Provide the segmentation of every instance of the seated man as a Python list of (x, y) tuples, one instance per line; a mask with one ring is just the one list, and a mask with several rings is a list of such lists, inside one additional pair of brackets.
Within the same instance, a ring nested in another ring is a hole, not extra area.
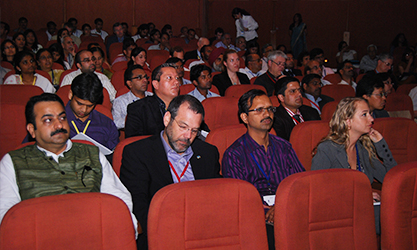
[(133, 39), (129, 37), (123, 40), (123, 48), (122, 52), (124, 53), (118, 55), (112, 63), (112, 66), (118, 62), (122, 62), (125, 61), (129, 62), (131, 59), (131, 54), (132, 50), (136, 48), (137, 46)]
[(158, 133), (164, 129), (163, 117), (169, 104), (174, 97), (178, 96), (179, 93), (180, 79), (174, 66), (170, 64), (162, 64), (155, 69), (152, 73), (152, 82), (154, 95), (146, 97), (128, 105), (125, 128), (125, 134), (126, 138), (141, 135), (153, 135)]
[(163, 118), (164, 129), (153, 136), (133, 143), (126, 146), (123, 152), (122, 163), (120, 175), (120, 179), (131, 193), (134, 205), (134, 213), (137, 217), (144, 232), (138, 239), (138, 249), (147, 249), (147, 232), (146, 234), (148, 209), (152, 198), (158, 190), (170, 184), (185, 181), (220, 177), (219, 153), (216, 147), (199, 140), (195, 140), (199, 132), (199, 128), (204, 118), (204, 109), (201, 103), (195, 98), (189, 95), (182, 95), (175, 98), (171, 101)]
[(246, 51), (246, 41), (244, 36), (240, 36), (236, 38), (236, 50), (239, 51)]
[(347, 85), (351, 85), (355, 90), (357, 85), (354, 81), (354, 68), (352, 63), (348, 61), (343, 61), (345, 62), (340, 63), (337, 70), (338, 70), (338, 74), (340, 75), (342, 79), (340, 83), (337, 84)]
[(262, 70), (262, 62), (260, 56), (257, 54), (250, 54), (246, 56), (245, 65), (246, 66), (244, 69), (242, 68), (239, 69), (239, 72), (246, 74), (248, 76), (249, 80), (255, 77), (259, 77), (261, 75), (265, 73), (266, 72)]
[(322, 74), (321, 74), (323, 78), (327, 75), (330, 74), (334, 74), (333, 70), (331, 68), (327, 67), (324, 66), (324, 59), (325, 59), (324, 55), (324, 51), (320, 48), (315, 48), (310, 51), (310, 60), (315, 60), (319, 62), (321, 70), (322, 70)]
[(267, 96), (272, 96), (274, 93), (274, 91), (280, 78), (285, 77), (283, 73), (287, 56), (281, 51), (276, 51), (272, 51), (268, 53), (268, 71), (264, 74), (260, 76), (255, 80), (254, 84), (264, 86), (267, 91)]
[(184, 57), (184, 61), (186, 61), (190, 59), (202, 59), (202, 56), (200, 51), (203, 46), (211, 44), (207, 38), (203, 37), (201, 37), (197, 42), (197, 49), (195, 50), (189, 51), (185, 53)]
[(225, 68), (224, 64), (223, 63), (223, 55), (226, 50), (222, 47), (212, 50), (208, 60), (209, 62), (209, 64), (212, 68), (212, 72), (223, 72)]
[(170, 38), (168, 34), (166, 33), (161, 33), (161, 40), (159, 44), (156, 44), (149, 47), (148, 50), (163, 50), (170, 51), (171, 46), (170, 46), (169, 42)]
[(170, 57), (174, 57), (178, 58), (182, 60), (184, 60), (184, 52), (183, 48), (179, 46), (174, 46), (176, 47), (171, 48), (169, 53), (170, 55)]
[(184, 68), (184, 64), (183, 60), (180, 59), (175, 57), (171, 57), (167, 59), (165, 63), (174, 65), (176, 69), (178, 76), (179, 76), (180, 86), (187, 84), (192, 84), (192, 83), (189, 79), (185, 79), (184, 76), (184, 72), (185, 72)]
[(290, 51), (288, 51), (285, 53), (287, 57), (286, 60), (285, 69), (283, 72), (284, 75), (295, 77), (296, 76), (302, 76), (302, 74), (301, 70), (297, 69), (295, 69), (294, 58), (293, 53)]
[(122, 24), (119, 22), (117, 22), (113, 24), (113, 35), (109, 36), (108, 36), (106, 44), (107, 55), (109, 55), (109, 52), (110, 46), (112, 43), (123, 42), (125, 38), (129, 37), (124, 34), (124, 33)]
[(323, 79), (323, 73), (321, 69), (320, 64), (317, 60), (309, 60), (305, 66), (304, 69), (304, 75), (313, 74), (317, 74), (321, 77), (321, 81), (323, 85), (331, 85), (331, 83), (327, 80)]
[(210, 65), (209, 60), (211, 54), (213, 50), (213, 47), (209, 45), (204, 45), (200, 50), (201, 57), (198, 61), (194, 61), (189, 64), (188, 69), (190, 69), (194, 66), (199, 64), (203, 64)]
[(277, 84), (280, 88), (275, 90), (281, 105), (276, 109), (275, 115), (275, 119), (273, 127), (277, 135), (284, 139), (289, 141), (292, 129), (298, 124), (305, 121), (314, 120), (321, 120), (319, 113), (313, 108), (305, 105), (303, 105), (302, 93), (300, 83), (297, 78), (291, 77), (284, 77), (279, 80)]
[[(110, 164), (96, 146), (70, 142), (69, 137), (69, 125), (67, 120), (63, 102), (57, 95), (46, 93), (39, 96), (34, 96), (28, 101), (25, 112), (28, 132), (36, 139), (36, 144), (12, 151), (5, 155), (0, 163), (0, 221), (11, 207), (23, 200), (38, 197), (53, 195), (86, 192), (101, 192), (117, 196), (125, 202), (130, 211), (132, 211), (132, 199), (130, 194), (117, 177)], [(135, 217), (132, 213), (133, 226), (137, 229), (137, 222)]]
[[(294, 173), (305, 171), (297, 157), (290, 143), (280, 138), (269, 133), (273, 123), (275, 108), (264, 91), (255, 89), (247, 92), (240, 98), (238, 103), (239, 109), (238, 113), (240, 118), (247, 127), (247, 133), (242, 136), (233, 143), (225, 152), (222, 162), (223, 176), (229, 178), (234, 178), (244, 180), (253, 184), (263, 198), (265, 211), (266, 211), (265, 220), (269, 223), (274, 223), (274, 197), (278, 186), (284, 178)], [(270, 247), (274, 245), (273, 242), (274, 237), (273, 230), (273, 225), (267, 223), (268, 242)]]
[(103, 88), (97, 76), (92, 73), (84, 73), (74, 78), (71, 87), (71, 89), (68, 96), (70, 100), (66, 106), (65, 109), (68, 121), (70, 124), (70, 138), (71, 138), (81, 133), (85, 134), (112, 151), (119, 142), (119, 134), (115, 125), (111, 119), (95, 110), (95, 105), (103, 99)]
[(104, 42), (105, 40), (108, 35), (108, 33), (106, 31), (102, 30), (103, 26), (103, 20), (101, 18), (97, 18), (94, 20), (95, 28), (96, 29), (91, 30), (91, 34), (95, 34), (101, 36)]
[(191, 95), (198, 99), (201, 102), (207, 98), (215, 97), (219, 97), (221, 96), (217, 94), (210, 91), (210, 90), (212, 86), (212, 82), (211, 71), (209, 67), (203, 64), (199, 64), (192, 67), (190, 73), (190, 77), (193, 84), (196, 88), (192, 91), (187, 94)]
[(124, 80), (125, 84), (130, 90), (129, 92), (120, 96), (115, 99), (113, 104), (112, 111), (113, 119), (115, 124), (118, 129), (124, 129), (125, 125), (125, 121), (127, 113), (127, 106), (131, 103), (148, 96), (152, 96), (154, 93), (146, 91), (148, 87), (148, 77), (143, 69), (140, 65), (134, 65), (125, 70), (124, 75)]
[(361, 58), (360, 65), (359, 67), (362, 72), (365, 72), (374, 70), (376, 68), (378, 59), (376, 55), (377, 51), (377, 47), (373, 44), (370, 44), (367, 48), (367, 52), (368, 54)]
[(231, 49), (237, 51), (236, 47), (232, 44), (232, 39), (230, 34), (228, 33), (224, 33), (222, 36), (222, 40), (215, 44), (215, 48), (223, 47), (225, 49)]
[(302, 80), (303, 94), (304, 92), (305, 97), (309, 100), (311, 105), (307, 104), (309, 103), (304, 103), (304, 104), (312, 107), (317, 110), (318, 113), (321, 114), (321, 111), (324, 105), (329, 102), (334, 101), (334, 99), (328, 96), (324, 95), (321, 94), (321, 90), (322, 86), (321, 79), (320, 75), (316, 74), (307, 74)]
[(95, 73), (100, 80), (104, 88), (108, 91), (111, 103), (115, 98), (116, 94), (116, 90), (107, 77), (103, 74), (95, 71), (96, 67), (95, 66), (95, 61), (96, 59), (90, 51), (86, 50), (80, 50), (75, 56), (75, 62), (78, 69), (77, 70), (66, 75), (61, 82), (61, 86), (71, 85), (74, 78), (79, 75), (83, 73)]
[(370, 108), (370, 112), (374, 118), (378, 118), (389, 117), (388, 112), (384, 110), (387, 95), (384, 90), (384, 84), (380, 78), (376, 76), (371, 76), (365, 75), (359, 82), (356, 89), (356, 97), (362, 97), (367, 100)]

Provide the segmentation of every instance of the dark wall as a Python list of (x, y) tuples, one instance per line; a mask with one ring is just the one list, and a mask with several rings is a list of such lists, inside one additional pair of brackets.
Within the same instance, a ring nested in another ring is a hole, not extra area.
[(416, 41), (416, 24), (413, 13), (417, 8), (417, 1), (407, 0), (281, 0), (177, 0), (131, 0), (127, 1), (91, 0), (5, 0), (0, 3), (1, 12), (0, 19), (10, 24), (12, 29), (17, 28), (19, 16), (26, 16), (29, 20), (29, 26), (35, 30), (45, 27), (48, 21), (53, 20), (59, 25), (65, 20), (73, 16), (79, 20), (78, 29), (85, 23), (89, 23), (93, 26), (93, 22), (96, 17), (101, 17), (104, 21), (104, 29), (111, 33), (112, 24), (117, 21), (123, 21), (136, 26), (144, 22), (154, 22), (159, 30), (164, 24), (169, 23), (173, 26), (174, 34), (178, 34), (181, 27), (185, 26), (200, 29), (202, 34), (208, 32), (208, 36), (212, 36), (215, 28), (220, 26), (235, 37), (235, 25), (230, 13), (234, 7), (245, 8), (255, 19), (259, 24), (260, 45), (276, 40), (276, 44), (289, 45), (290, 38), (288, 34), (288, 28), (291, 23), (294, 13), (301, 13), (308, 29), (307, 44), (308, 48), (321, 47), (325, 50), (325, 55), (329, 60), (329, 65), (334, 66), (335, 56), (337, 52), (337, 44), (342, 40), (344, 31), (350, 31), (350, 44), (361, 56), (366, 53), (366, 46), (371, 43), (377, 44), (379, 51), (387, 51), (392, 40), (398, 32), (404, 32), (410, 44), (414, 45)]

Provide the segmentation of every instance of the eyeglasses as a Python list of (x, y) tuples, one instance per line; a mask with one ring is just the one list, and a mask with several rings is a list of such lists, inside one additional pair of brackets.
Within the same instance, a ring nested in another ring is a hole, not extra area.
[(309, 84), (316, 87), (319, 86), (323, 86), (323, 85), (321, 81), (311, 81)]
[(372, 94), (370, 95), (374, 95), (381, 98), (383, 97), (387, 97), (387, 93), (382, 92), (377, 94)]
[(198, 129), (192, 129), (187, 126), (183, 124), (181, 124), (177, 121), (175, 119), (171, 119), (174, 120), (177, 124), (178, 126), (180, 131), (183, 133), (190, 131), (193, 136), (198, 136), (200, 132), (200, 130)]
[(278, 66), (282, 66), (281, 65), (285, 67), (285, 62), (278, 62), (278, 63), (272, 60), (270, 61), (272, 62)]
[(90, 60), (90, 58), (84, 58), (82, 61), (82, 62), (87, 63), (91, 62), (89, 61), (95, 62), (96, 60), (97, 59), (93, 56)]
[(385, 62), (386, 61), (381, 61), (388, 67), (392, 67), (393, 65), (393, 64)]
[(143, 79), (144, 79), (148, 80), (149, 78), (146, 74), (144, 75), (139, 75), (136, 77), (132, 77), (131, 80), (138, 79), (139, 81)]
[(248, 114), (250, 112), (255, 112), (255, 114), (262, 114), (265, 112), (263, 111), (268, 111), (270, 113), (274, 113), (276, 111), (276, 107), (271, 106), (271, 107), (264, 108), (264, 107), (257, 108), (252, 110), (248, 110)]

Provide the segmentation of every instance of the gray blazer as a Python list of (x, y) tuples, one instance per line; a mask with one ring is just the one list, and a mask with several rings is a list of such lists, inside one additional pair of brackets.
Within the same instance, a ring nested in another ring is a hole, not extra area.
[[(357, 143), (361, 167), (369, 179), (372, 184), (374, 178), (382, 183), (385, 175), (391, 168), (397, 165), (397, 164), (392, 155), (385, 140), (383, 138), (382, 140), (374, 144), (377, 154), (383, 162), (382, 164), (378, 159), (372, 158), (372, 166), (367, 152), (363, 145), (358, 141)], [(315, 170), (337, 168), (350, 168), (349, 165), (346, 151), (344, 145), (340, 145), (328, 140), (318, 145), (316, 156), (313, 157), (312, 162), (311, 170)]]

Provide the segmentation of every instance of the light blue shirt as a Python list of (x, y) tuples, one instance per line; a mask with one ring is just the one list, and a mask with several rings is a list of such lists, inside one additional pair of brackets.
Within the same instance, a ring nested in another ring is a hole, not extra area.
[[(129, 92), (125, 94), (120, 96), (114, 100), (112, 110), (113, 119), (117, 129), (121, 129), (125, 127), (125, 121), (127, 114), (127, 107), (129, 104), (134, 102), (140, 99), (140, 98), (135, 96), (130, 90)], [(146, 91), (145, 92), (145, 96), (151, 96), (154, 94), (153, 93)]]
[(321, 110), (318, 108), (316, 107), (320, 107), (319, 104), (319, 102), (322, 100), (319, 96), (317, 100), (315, 100), (313, 96), (307, 93), (305, 93), (306, 97), (312, 102), (316, 104), (317, 105), (310, 104), (312, 103), (304, 104), (305, 105), (310, 106), (318, 111), (319, 114), (321, 114)]
[[(188, 162), (188, 167), (185, 172), (183, 176), (180, 180), (182, 182), (187, 181), (191, 181), (195, 180), (192, 169), (191, 165), (190, 160), (193, 155), (193, 151), (190, 145), (187, 149), (183, 154), (179, 154), (170, 147), (163, 137), (163, 135), (164, 131), (161, 131), (160, 136), (161, 139), (167, 156), (168, 161), (171, 163), (177, 174), (180, 178), (182, 172), (183, 172)], [(174, 184), (179, 182), (173, 169), (170, 166), (170, 170), (173, 180)]]
[(219, 97), (221, 96), (217, 94), (210, 91), (208, 91), (207, 97), (205, 97), (199, 92), (197, 88), (194, 89), (194, 90), (188, 93), (188, 95), (191, 95), (195, 97), (201, 102), (207, 98), (215, 97)]

